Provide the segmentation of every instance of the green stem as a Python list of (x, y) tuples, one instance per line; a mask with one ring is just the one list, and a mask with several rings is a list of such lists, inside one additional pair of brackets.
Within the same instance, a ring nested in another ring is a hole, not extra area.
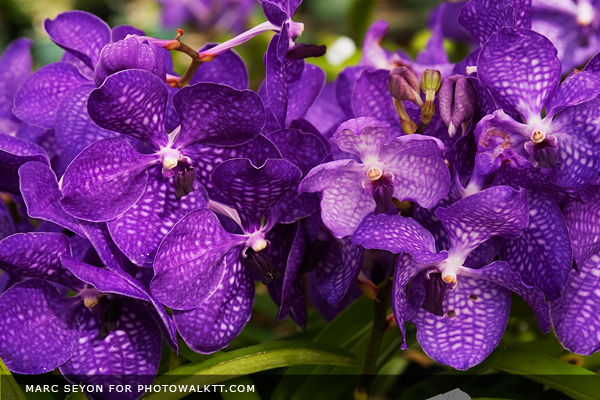
[(179, 81), (178, 87), (180, 88), (184, 87), (188, 85), (191, 79), (199, 67), (202, 63), (198, 52), (186, 44), (181, 42), (180, 39), (184, 32), (182, 29), (178, 29), (176, 37), (170, 42), (170, 46), (166, 47), (169, 50), (173, 50), (181, 52), (187, 54), (192, 60), (190, 64), (184, 74)]
[(421, 121), (415, 132), (416, 133), (423, 134), (425, 130), (428, 125), (429, 124), (426, 124)]
[(376, 371), (379, 352), (383, 336), (387, 327), (387, 310), (392, 291), (393, 280), (388, 277), (381, 287), (379, 294), (374, 304), (374, 316), (373, 325), (370, 337), (361, 377), (355, 398), (364, 398), (369, 393), (373, 378)]

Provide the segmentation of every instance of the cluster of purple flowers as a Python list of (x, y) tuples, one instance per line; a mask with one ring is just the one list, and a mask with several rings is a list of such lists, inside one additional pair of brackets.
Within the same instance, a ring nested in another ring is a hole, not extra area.
[[(598, 48), (600, 2), (553, 1), (552, 9), (541, 1), (509, 0), (441, 4), (430, 19), (432, 35), (425, 49), (413, 60), (401, 52), (390, 52), (379, 45), (387, 27), (383, 21), (375, 22), (366, 35), (360, 64), (344, 69), (335, 81), (327, 82), (324, 71), (304, 59), (324, 54), (323, 47), (296, 43), (304, 27), (291, 19), (301, 0), (261, 0), (268, 21), (224, 44), (205, 46), (198, 55), (202, 63), (186, 87), (173, 68), (168, 50), (180, 40), (157, 40), (130, 26), (109, 27), (97, 17), (80, 11), (67, 12), (44, 22), (46, 32), (65, 52), (62, 60), (30, 73), (29, 40), (12, 42), (0, 60), (0, 187), (21, 214), (17, 224), (3, 201), (0, 207), (0, 357), (14, 373), (37, 374), (58, 368), (70, 382), (150, 384), (158, 369), (163, 338), (176, 351), (178, 334), (195, 352), (211, 353), (226, 347), (241, 331), (251, 316), (256, 281), (263, 281), (279, 309), (278, 318), (290, 317), (303, 328), (306, 323), (306, 293), (339, 308), (353, 299), (357, 279), (369, 280), (362, 271), (365, 249), (385, 250), (394, 254), (392, 303), (395, 320), (404, 335), (406, 321), (416, 325), (419, 344), (432, 359), (462, 370), (482, 362), (499, 343), (508, 321), (512, 291), (529, 303), (544, 334), (553, 328), (564, 348), (583, 355), (600, 350), (600, 103), (600, 57), (593, 57), (581, 71), (575, 69), (561, 82), (561, 75), (591, 58)], [(266, 78), (257, 92), (249, 91), (247, 67), (232, 47), (267, 29), (276, 31), (264, 56)], [(444, 37), (469, 39), (473, 51), (461, 62), (451, 64), (443, 48)], [(32, 226), (28, 217), (43, 221)]]

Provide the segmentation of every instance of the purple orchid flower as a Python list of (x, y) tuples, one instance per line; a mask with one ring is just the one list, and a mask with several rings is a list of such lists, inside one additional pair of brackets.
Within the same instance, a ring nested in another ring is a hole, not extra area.
[[(73, 216), (90, 221), (107, 221), (112, 237), (129, 258), (140, 265), (151, 263), (159, 243), (173, 225), (189, 212), (206, 206), (206, 195), (203, 187), (194, 188), (194, 181), (208, 181), (206, 174), (224, 159), (254, 152), (253, 161), (278, 152), (270, 142), (264, 138), (253, 141), (259, 134), (264, 123), (264, 113), (261, 101), (256, 94), (248, 90), (239, 91), (223, 85), (201, 83), (181, 89), (173, 98), (174, 107), (182, 123), (178, 129), (168, 135), (165, 130), (165, 112), (168, 93), (166, 84), (149, 72), (138, 70), (127, 70), (111, 75), (101, 87), (92, 92), (88, 105), (90, 116), (99, 126), (137, 138), (149, 144), (152, 151), (148, 154), (138, 153), (127, 141), (118, 138), (99, 141), (86, 148), (73, 162), (65, 173), (62, 186), (64, 198), (60, 201), (65, 210)], [(196, 177), (196, 170), (204, 171)]]
[(139, 68), (147, 70), (166, 80), (164, 50), (145, 40), (140, 40), (135, 36), (144, 35), (141, 30), (128, 26), (117, 26), (111, 30), (106, 23), (94, 15), (81, 11), (69, 11), (58, 15), (54, 20), (45, 20), (44, 27), (51, 39), (65, 51), (62, 61), (47, 65), (32, 74), (19, 88), (15, 95), (14, 104), (14, 112), (17, 117), (31, 125), (55, 131), (57, 145), (64, 159), (64, 167), (83, 149), (96, 140), (117, 137), (118, 133), (98, 127), (88, 117), (86, 105), (90, 92), (110, 74), (127, 68)]
[(569, 73), (573, 68), (583, 64), (598, 51), (598, 47), (600, 43), (600, 2), (593, 0), (555, 0), (550, 2), (538, 0), (533, 0), (531, 12), (532, 20), (532, 29), (549, 38), (556, 48), (562, 65), (562, 73)]
[(415, 201), (427, 208), (431, 208), (448, 194), (450, 177), (448, 168), (440, 157), (444, 149), (443, 144), (435, 138), (419, 135), (409, 135), (401, 137), (391, 138), (389, 126), (372, 118), (359, 118), (345, 122), (339, 127), (332, 140), (341, 150), (351, 153), (360, 160), (344, 159), (323, 164), (314, 168), (304, 178), (299, 187), (300, 192), (323, 192), (321, 203), (323, 223), (339, 238), (352, 235), (365, 216), (374, 211), (387, 211), (393, 208), (392, 198)]
[[(254, 292), (253, 276), (257, 273), (266, 285), (277, 278), (271, 263), (263, 251), (269, 244), (265, 237), (278, 221), (268, 212), (300, 179), (301, 171), (293, 164), (285, 160), (269, 159), (259, 168), (255, 167), (249, 159), (232, 159), (224, 162), (215, 168), (212, 177), (213, 184), (235, 205), (234, 209), (218, 203), (211, 203), (211, 207), (235, 221), (239, 234), (230, 233), (224, 229), (213, 211), (205, 209), (192, 212), (177, 223), (161, 243), (154, 262), (155, 275), (150, 286), (152, 293), (168, 307), (173, 308), (174, 321), (184, 341), (194, 350), (201, 353), (211, 353), (227, 346), (232, 339), (236, 337), (250, 318)], [(299, 263), (298, 256), (293, 256), (294, 262)]]
[[(600, 127), (595, 116), (598, 111), (598, 100), (594, 100), (600, 92), (600, 82), (592, 72), (583, 72), (571, 75), (559, 87), (561, 67), (556, 50), (549, 40), (535, 32), (527, 29), (503, 28), (491, 37), (479, 53), (477, 68), (478, 79), (482, 86), (487, 89), (501, 109), (483, 118), (477, 125), (475, 133), (478, 146), (476, 165), (481, 173), (488, 174), (497, 170), (505, 162), (517, 168), (540, 167), (550, 181), (564, 187), (583, 188), (595, 179), (600, 169), (600, 163), (596, 154), (599, 150), (597, 137)], [(540, 118), (544, 106), (547, 112), (545, 118)], [(506, 55), (506, 48), (513, 49), (510, 56)], [(521, 117), (515, 119), (508, 114)]]
[(46, 221), (40, 227), (47, 223), (59, 228), (55, 233), (66, 229), (77, 234), (71, 238), (73, 254), (80, 254), (82, 260), (88, 262), (88, 258), (83, 258), (84, 254), (92, 252), (93, 258), (98, 262), (90, 262), (102, 269), (105, 265), (110, 271), (118, 275), (139, 292), (143, 299), (150, 303), (159, 319), (160, 326), (168, 343), (173, 349), (177, 351), (177, 342), (174, 324), (160, 303), (150, 294), (149, 290), (134, 277), (139, 272), (137, 267), (124, 255), (111, 238), (106, 223), (94, 223), (75, 219), (64, 211), (60, 205), (60, 201), (63, 195), (59, 188), (56, 176), (48, 166), (39, 162), (30, 162), (19, 168), (20, 186), (28, 216)]
[[(506, 326), (510, 308), (510, 291), (515, 292), (526, 300), (536, 312), (539, 325), (545, 333), (550, 329), (549, 308), (540, 290), (524, 285), (519, 275), (511, 270), (506, 262), (498, 261), (478, 269), (464, 267), (465, 260), (473, 250), (493, 236), (518, 237), (527, 225), (528, 215), (526, 191), (498, 186), (467, 197), (446, 208), (438, 208), (436, 214), (441, 220), (450, 238), (450, 250), (437, 253), (433, 236), (415, 221), (396, 214), (368, 215), (353, 236), (353, 242), (368, 248), (379, 248), (400, 254), (396, 265), (392, 304), (396, 321), (405, 337), (405, 322), (410, 321), (417, 326), (417, 339), (426, 353), (435, 360), (461, 370), (467, 369), (483, 361), (498, 344)], [(406, 291), (411, 281), (408, 297)]]
[[(30, 278), (13, 286), (0, 297), (0, 355), (10, 370), (18, 373), (35, 374), (51, 371), (58, 367), (65, 378), (75, 384), (129, 384), (137, 390), (137, 384), (150, 384), (157, 372), (162, 346), (162, 337), (157, 319), (146, 303), (146, 296), (116, 273), (92, 266), (73, 258), (69, 238), (59, 233), (14, 234), (0, 242), (0, 266), (3, 270)], [(75, 291), (77, 296), (64, 298), (52, 283), (60, 284)], [(90, 393), (91, 398), (102, 399), (111, 397), (107, 393)], [(123, 398), (138, 399), (143, 393), (135, 390)]]

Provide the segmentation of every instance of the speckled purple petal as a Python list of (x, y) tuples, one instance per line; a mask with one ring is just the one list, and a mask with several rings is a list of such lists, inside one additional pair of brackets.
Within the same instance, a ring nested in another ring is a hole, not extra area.
[(400, 200), (411, 200), (426, 208), (431, 208), (448, 195), (451, 180), (449, 170), (441, 156), (444, 146), (438, 139), (423, 135), (405, 135), (394, 139), (390, 144), (382, 146), (380, 158), (385, 166), (385, 170), (393, 174), (394, 196)]
[(110, 237), (106, 223), (97, 223), (84, 221), (80, 221), (82, 228), (85, 232), (88, 239), (92, 244), (103, 264), (111, 271), (116, 273), (133, 287), (146, 296), (146, 300), (150, 302), (156, 313), (157, 319), (162, 329), (168, 344), (173, 350), (177, 351), (177, 339), (175, 327), (173, 322), (163, 306), (150, 292), (143, 284), (133, 277), (137, 271), (137, 267), (127, 259), (114, 243)]
[[(510, 310), (510, 291), (491, 282), (484, 280), (460, 276), (456, 287), (452, 290), (447, 290), (444, 297), (443, 304), (444, 316), (437, 316), (419, 307), (415, 316), (410, 320), (417, 328), (417, 339), (426, 354), (435, 360), (459, 370), (466, 370), (484, 360), (497, 346), (505, 330)], [(411, 285), (410, 293), (415, 292)]]
[[(0, 58), (0, 132), (9, 133), (13, 130), (2, 130), (4, 122), (1, 120), (12, 120), (13, 98), (20, 84), (24, 82), (31, 72), (31, 60), (30, 49), (33, 41), (29, 39), (17, 39), (9, 44), (4, 50)], [(15, 125), (11, 125), (15, 129), (17, 121), (14, 121)]]
[(58, 104), (56, 111), (55, 122), (55, 130), (57, 142), (63, 156), (70, 162), (86, 147), (97, 140), (120, 136), (115, 132), (101, 128), (92, 121), (88, 115), (87, 108), (87, 102), (90, 92), (96, 87), (91, 83), (80, 85), (72, 89), (64, 95)]
[(118, 273), (124, 277), (130, 277), (136, 274), (137, 268), (118, 248), (110, 236), (106, 223), (91, 222), (83, 220), (77, 220), (86, 237), (90, 241), (102, 264), (112, 271)]
[(202, 209), (190, 213), (179, 222), (173, 228), (165, 238), (158, 249), (154, 262), (155, 275), (150, 286), (153, 295), (166, 306), (177, 309), (187, 310), (196, 308), (215, 292), (226, 272), (226, 263), (225, 256), (233, 247), (239, 250), (238, 246), (246, 239), (229, 233), (224, 230), (213, 212), (207, 209)]
[(254, 165), (259, 166), (263, 165), (267, 159), (277, 159), (281, 158), (281, 154), (273, 142), (261, 135), (259, 135), (253, 140), (242, 145), (231, 147), (225, 147), (202, 145), (197, 143), (189, 146), (183, 149), (183, 154), (191, 158), (194, 167), (197, 173), (196, 179), (205, 187), (211, 199), (223, 203), (227, 204), (229, 200), (217, 189), (215, 188), (210, 179), (214, 168), (224, 161), (233, 158), (249, 158)]
[(149, 179), (145, 190), (140, 200), (124, 213), (107, 224), (112, 238), (125, 255), (137, 265), (151, 265), (160, 243), (172, 227), (188, 213), (197, 209), (206, 207), (208, 203), (206, 192), (200, 185), (196, 184), (196, 190), (179, 199), (176, 198), (176, 186), (173, 179), (164, 177), (159, 167), (149, 170)]
[(50, 164), (48, 156), (44, 149), (37, 145), (27, 141), (0, 132), (0, 163), (2, 167), (0, 170), (0, 191), (8, 192), (18, 194), (19, 192), (19, 184), (18, 169), (27, 162), (36, 161), (49, 165)]
[(290, 18), (294, 15), (302, 0), (262, 0), (263, 5), (263, 7), (265, 2), (273, 3), (274, 4), (279, 6), (287, 15)]
[[(544, 295), (539, 289), (524, 284), (519, 273), (512, 271), (507, 263), (502, 261), (497, 261), (479, 269), (474, 269), (462, 270), (461, 274), (467, 274), (471, 277), (488, 281), (508, 289), (515, 293), (525, 300), (535, 312), (538, 324), (543, 333), (548, 333), (551, 327), (549, 307), (545, 300)], [(461, 275), (458, 279), (459, 285), (464, 276)]]
[(478, 78), (483, 86), (488, 89), (497, 103), (508, 112), (518, 112), (526, 119), (533, 117), (539, 118), (542, 109), (547, 100), (557, 88), (560, 82), (561, 66), (556, 50), (550, 41), (543, 36), (533, 31), (525, 29), (516, 30), (509, 28), (502, 28), (498, 33), (492, 36), (479, 53), (477, 69)]
[(356, 117), (356, 115), (353, 108), (352, 101), (356, 82), (361, 75), (365, 67), (361, 66), (352, 66), (344, 69), (338, 76), (335, 83), (335, 94), (341, 110), (345, 113), (346, 117), (343, 120)]
[(187, 311), (173, 310), (174, 320), (178, 331), (185, 342), (195, 351), (201, 353), (211, 353), (226, 347), (241, 331), (250, 318), (254, 296), (254, 283), (240, 260), (239, 249), (233, 248), (226, 256), (227, 261), (223, 267), (225, 271), (225, 275), (214, 293), (197, 308)]
[(395, 319), (402, 334), (403, 340), (401, 348), (407, 350), (406, 339), (406, 330), (405, 323), (409, 321), (414, 316), (422, 301), (415, 301), (414, 297), (418, 297), (413, 294), (410, 299), (407, 296), (407, 287), (409, 283), (419, 272), (428, 268), (428, 266), (415, 261), (411, 254), (407, 253), (399, 253), (394, 270), (392, 300), (392, 307)]
[(93, 81), (93, 69), (87, 66), (87, 64), (80, 59), (69, 52), (68, 51), (64, 51), (60, 61), (70, 64), (74, 66), (78, 69), (82, 76), (84, 76), (89, 81)]
[(551, 301), (558, 299), (567, 282), (573, 259), (569, 234), (558, 205), (549, 192), (538, 189), (528, 191), (529, 215), (529, 225), (518, 239), (507, 240), (500, 254), (501, 259), (508, 262), (512, 270), (519, 272), (525, 284), (538, 287)]
[(573, 255), (576, 263), (579, 267), (584, 265), (592, 255), (600, 252), (600, 199), (599, 194), (598, 191), (588, 204), (582, 204), (581, 202), (571, 199), (566, 202), (563, 207), (563, 212), (564, 218), (571, 240)]
[(77, 218), (93, 221), (108, 221), (122, 214), (139, 200), (144, 192), (148, 177), (147, 170), (150, 165), (158, 161), (156, 155), (143, 155), (139, 153), (126, 141), (119, 138), (102, 140), (94, 143), (85, 149), (68, 167), (63, 177), (62, 190), (64, 194), (61, 204), (65, 211)]
[(94, 81), (97, 86), (101, 86), (105, 79), (111, 74), (128, 69), (140, 69), (148, 71), (154, 74), (162, 80), (166, 80), (166, 72), (165, 61), (162, 53), (165, 49), (157, 47), (155, 44), (146, 40), (141, 40), (137, 37), (129, 37), (106, 45), (102, 50), (94, 72)]
[(600, 115), (600, 98), (569, 108), (560, 113), (552, 123), (550, 127), (551, 132), (556, 136), (558, 149), (557, 158), (559, 164), (553, 168), (548, 178), (552, 182), (564, 187), (583, 188), (596, 179), (600, 170), (600, 161), (597, 155), (600, 151), (599, 141), (600, 137), (600, 123), (598, 119)]
[(265, 55), (265, 60), (266, 76), (265, 80), (266, 84), (266, 90), (269, 107), (278, 123), (280, 128), (285, 127), (288, 104), (288, 76), (285, 65), (277, 56), (277, 50), (280, 34), (276, 34), (271, 40), (267, 51)]
[(281, 299), (280, 308), (278, 314), (278, 319), (281, 321), (289, 314), (294, 302), (294, 293), (296, 292), (298, 283), (298, 272), (301, 266), (306, 246), (306, 241), (304, 232), (301, 224), (297, 222), (297, 226), (293, 241), (287, 257), (286, 258), (286, 263), (283, 284), (281, 290)]
[(268, 135), (268, 139), (274, 143), (282, 154), (283, 158), (293, 163), (300, 168), (304, 176), (314, 167), (320, 164), (327, 156), (327, 151), (320, 137), (313, 134), (296, 129), (291, 129), (287, 128), (273, 132)]
[(368, 249), (380, 249), (389, 251), (396, 254), (403, 252), (411, 253), (417, 262), (424, 263), (446, 260), (447, 253), (437, 254), (434, 239), (430, 232), (429, 232), (413, 219), (403, 217), (396, 212), (393, 214), (391, 212), (386, 214), (380, 214), (376, 215), (370, 214), (366, 216), (352, 237), (352, 242)]
[(431, 30), (436, 23), (441, 25), (443, 36), (459, 42), (469, 43), (473, 41), (471, 34), (463, 27), (458, 22), (458, 17), (462, 7), (464, 7), (466, 0), (453, 2), (445, 2), (440, 4), (432, 9), (426, 24)]
[(309, 108), (314, 104), (322, 90), (325, 83), (326, 75), (324, 71), (319, 67), (315, 65), (306, 63), (301, 78), (288, 85), (288, 103), (285, 126), (289, 126), (292, 121), (299, 118), (303, 118), (306, 114)]
[(520, 0), (513, 1), (509, 0), (490, 1), (482, 0), (471, 0), (462, 8), (458, 16), (458, 22), (473, 35), (480, 46), (484, 45), (492, 35), (504, 26), (509, 26), (515, 28), (531, 28), (531, 3), (526, 1)]
[(92, 266), (69, 256), (62, 256), (60, 259), (61, 265), (83, 282), (93, 285), (99, 292), (117, 294), (129, 297), (143, 300), (147, 299), (145, 295), (137, 290), (133, 287), (119, 275), (111, 271)]
[(59, 233), (19, 233), (8, 237), (0, 241), (0, 268), (6, 272), (30, 278), (38, 278), (55, 282), (76, 290), (80, 289), (84, 286), (82, 282), (60, 264), (60, 256), (71, 256), (71, 250), (68, 237)]
[(550, 303), (552, 321), (555, 333), (560, 342), (568, 351), (579, 354), (588, 355), (597, 352), (600, 348), (600, 322), (597, 317), (600, 312), (600, 256), (596, 253), (590, 256), (585, 263), (578, 264), (579, 271), (572, 270), (565, 288), (560, 299)]
[(101, 49), (111, 41), (111, 31), (108, 25), (98, 17), (89, 13), (81, 11), (69, 11), (59, 14), (54, 20), (46, 19), (44, 22), (44, 28), (52, 40), (59, 46), (77, 57), (83, 61), (93, 70), (99, 58)]
[(315, 269), (317, 276), (317, 283), (318, 289), (323, 298), (332, 306), (338, 306), (347, 293), (351, 286), (358, 276), (362, 267), (364, 248), (358, 245), (353, 244), (351, 236), (337, 240), (333, 243), (323, 259), (318, 262)]
[(53, 222), (74, 232), (81, 236), (85, 235), (74, 218), (63, 210), (59, 202), (63, 195), (58, 186), (58, 183), (55, 175), (47, 165), (39, 162), (29, 162), (19, 168), (20, 188), (24, 201), (27, 207), (27, 212), (30, 217), (37, 218)]
[(267, 0), (262, 0), (261, 5), (266, 16), (268, 21), (276, 25), (281, 26), (287, 19), (289, 17), (283, 9), (279, 2)]
[(301, 175), (300, 169), (290, 162), (285, 160), (267, 159), (263, 166), (256, 168), (249, 159), (234, 159), (223, 162), (215, 169), (212, 176), (212, 182), (231, 202), (239, 213), (242, 220), (243, 228), (251, 232), (256, 228), (260, 227), (261, 219), (269, 208), (273, 206), (281, 197), (299, 182)]
[(528, 212), (527, 193), (524, 189), (516, 190), (508, 186), (495, 186), (467, 197), (446, 208), (438, 208), (435, 213), (442, 221), (450, 237), (452, 245), (450, 254), (466, 258), (468, 254), (480, 244), (492, 237), (498, 235), (509, 238), (517, 238), (528, 225)]
[(168, 138), (165, 128), (165, 112), (168, 94), (167, 86), (165, 82), (152, 73), (144, 70), (132, 69), (118, 72), (108, 77), (101, 86), (90, 93), (88, 101), (88, 112), (91, 119), (99, 126), (103, 128), (132, 136), (152, 145), (156, 151), (160, 146), (167, 146)]
[(468, 268), (477, 269), (489, 264), (494, 260), (507, 240), (500, 236), (494, 236), (481, 244), (470, 253), (463, 265)]
[(597, 75), (591, 72), (582, 71), (569, 75), (561, 84), (554, 94), (550, 97), (546, 103), (547, 115), (554, 115), (568, 107), (577, 105), (596, 98), (600, 93), (600, 81)]
[(489, 174), (494, 172), (500, 168), (503, 164), (508, 163), (513, 167), (520, 168), (531, 167), (531, 162), (528, 160), (529, 156), (525, 149), (524, 145), (528, 140), (529, 136), (526, 125), (516, 121), (502, 110), (498, 110), (491, 114), (486, 116), (480, 120), (475, 129), (475, 139), (478, 151), (476, 155), (475, 162), (476, 167), (481, 174)]
[(390, 125), (371, 117), (359, 117), (345, 122), (340, 125), (331, 140), (343, 151), (355, 154), (362, 159), (379, 155), (382, 145), (390, 140)]
[(329, 131), (336, 128), (343, 121), (347, 119), (337, 100), (335, 92), (336, 87), (334, 82), (328, 82), (325, 85), (320, 95), (305, 115), (306, 120), (308, 121), (326, 136)]
[(0, 296), (0, 357), (12, 372), (24, 374), (38, 374), (52, 371), (69, 359), (76, 350), (78, 335), (74, 319), (79, 299), (73, 298), (66, 299), (61, 296), (56, 287), (47, 281), (36, 279), (30, 279), (13, 286)]
[(180, 149), (197, 142), (207, 145), (218, 146), (233, 146), (245, 143), (257, 137), (264, 125), (264, 109), (261, 101), (257, 94), (249, 90), (237, 90), (224, 85), (220, 85), (209, 83), (198, 83), (198, 84), (180, 89), (173, 97), (173, 104), (181, 120), (181, 131), (175, 142), (174, 146)]
[(323, 191), (321, 203), (323, 223), (339, 238), (352, 235), (365, 216), (375, 210), (376, 205), (371, 193), (364, 190), (361, 184), (363, 178), (362, 165), (347, 159), (319, 165), (306, 176), (299, 186), (299, 192), (314, 192)]
[(389, 124), (392, 132), (394, 136), (404, 134), (400, 124), (400, 120), (395, 110), (393, 103), (393, 98), (388, 90), (389, 70), (385, 69), (379, 69), (374, 71), (364, 70), (356, 82), (352, 99), (352, 107), (357, 117), (372, 117), (382, 122)]
[(125, 25), (120, 25), (112, 28), (111, 31), (111, 41), (114, 42), (125, 39), (129, 35), (135, 35), (144, 36), (146, 32), (133, 26)]
[(93, 385), (102, 385), (102, 392), (87, 393), (90, 399), (97, 400), (113, 399), (116, 392), (109, 392), (110, 385), (130, 385), (131, 392), (118, 394), (118, 399), (131, 400), (138, 399), (145, 391), (138, 391), (138, 385), (150, 385), (156, 374), (160, 360), (162, 341), (161, 333), (154, 319), (145, 306), (134, 300), (121, 298), (121, 310), (116, 329), (109, 333), (103, 340), (99, 335), (101, 324), (100, 316), (92, 314), (85, 308), (81, 309), (78, 318), (80, 322), (80, 333), (77, 350), (69, 360), (59, 368), (61, 373), (72, 384)]
[[(190, 85), (202, 82), (209, 82), (219, 84), (224, 84), (238, 90), (248, 89), (249, 81), (247, 69), (243, 60), (234, 50), (227, 50), (210, 62), (202, 63), (190, 81)], [(217, 45), (216, 43), (210, 43), (204, 45), (199, 52), (209, 49)]]
[(2, 200), (0, 203), (0, 241), (6, 237), (15, 233), (15, 227), (12, 216), (5, 202)]
[(63, 62), (57, 62), (42, 67), (29, 77), (19, 88), (15, 94), (14, 99), (14, 107), (13, 112), (18, 118), (31, 124), (49, 129), (54, 128), (54, 118), (56, 108), (60, 100), (65, 93), (78, 85), (90, 82), (79, 71), (74, 65)]

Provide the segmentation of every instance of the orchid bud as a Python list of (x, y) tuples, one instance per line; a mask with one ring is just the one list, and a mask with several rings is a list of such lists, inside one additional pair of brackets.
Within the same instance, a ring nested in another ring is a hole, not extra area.
[(415, 73), (408, 67), (400, 66), (402, 67), (397, 67), (390, 71), (388, 89), (391, 95), (398, 100), (407, 100), (412, 102), (419, 107), (423, 104), (422, 100), (420, 96), (420, 86), (419, 81)]
[(100, 86), (108, 76), (120, 71), (128, 69), (142, 69), (153, 73), (163, 80), (166, 80), (166, 71), (165, 62), (159, 48), (146, 40), (141, 40), (137, 37), (132, 36), (104, 46), (94, 72), (94, 79), (97, 86)]
[(427, 97), (421, 108), (421, 123), (425, 125), (429, 124), (435, 112), (435, 106), (434, 102), (435, 98), (435, 93), (439, 90), (441, 82), (441, 75), (439, 71), (426, 69), (423, 73), (421, 79), (421, 88)]
[(459, 126), (461, 126), (463, 135), (468, 126), (477, 105), (477, 97), (476, 92), (472, 84), (466, 76), (460, 75), (453, 75), (445, 80), (442, 85), (439, 92), (439, 107), (441, 117), (444, 123), (448, 128), (448, 133), (451, 138), (456, 134)]
[(441, 81), (441, 73), (437, 70), (432, 70), (426, 69), (423, 73), (421, 79), (421, 89), (425, 92), (426, 96), (430, 93), (434, 94), (440, 89)]
[(366, 277), (362, 271), (361, 271), (358, 276), (356, 281), (359, 287), (363, 293), (369, 298), (378, 301), (379, 289), (370, 279)]

